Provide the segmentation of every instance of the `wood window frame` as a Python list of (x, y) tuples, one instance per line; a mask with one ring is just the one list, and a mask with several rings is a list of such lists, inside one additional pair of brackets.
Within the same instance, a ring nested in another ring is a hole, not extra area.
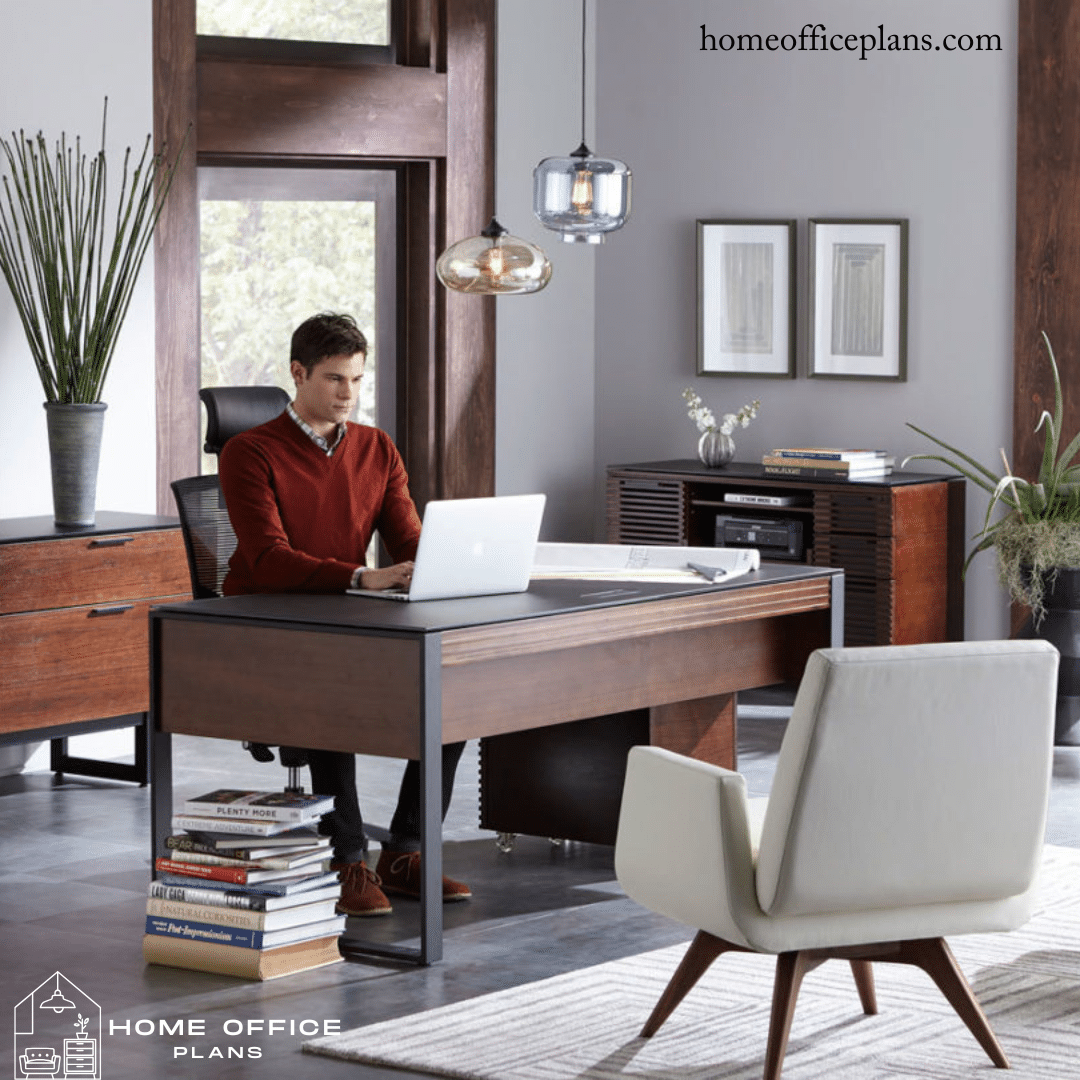
[(396, 439), (409, 471), (413, 497), (421, 507), (427, 500), (494, 493), (495, 399), (495, 298), (452, 294), (436, 283), (433, 264), (448, 241), (480, 232), (493, 206), (495, 0), (393, 0), (396, 65), (383, 62), (338, 64), (253, 56), (246, 43), (235, 58), (225, 55), (219, 38), (200, 56), (195, 33), (195, 0), (153, 0), (154, 141), (175, 149), (187, 138), (187, 146), (155, 236), (157, 479), (159, 513), (174, 513), (169, 482), (199, 472), (199, 253), (197, 165), (202, 161), (240, 165), (360, 163), (395, 166), (400, 174), (401, 243), (399, 248), (398, 383), (399, 425)]

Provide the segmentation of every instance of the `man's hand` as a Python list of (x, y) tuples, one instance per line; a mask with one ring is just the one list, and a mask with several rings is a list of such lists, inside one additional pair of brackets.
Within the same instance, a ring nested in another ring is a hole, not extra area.
[(383, 590), (399, 586), (407, 590), (412, 578), (414, 562), (406, 561), (391, 566), (378, 569), (366, 569), (360, 574), (359, 586), (364, 589)]

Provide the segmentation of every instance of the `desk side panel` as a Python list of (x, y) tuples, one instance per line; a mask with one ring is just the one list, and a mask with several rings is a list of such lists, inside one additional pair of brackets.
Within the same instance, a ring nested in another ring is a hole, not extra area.
[(306, 626), (294, 630), (215, 621), (164, 618), (161, 623), (158, 727), (166, 732), (314, 748), (413, 758), (419, 753), (418, 719), (420, 702), (420, 644), (412, 639), (317, 632)]

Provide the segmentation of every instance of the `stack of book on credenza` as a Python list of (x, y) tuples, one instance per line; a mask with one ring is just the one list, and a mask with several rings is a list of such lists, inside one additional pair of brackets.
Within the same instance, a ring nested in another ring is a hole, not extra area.
[(873, 480), (882, 478), (892, 473), (895, 459), (884, 450), (817, 447), (777, 448), (765, 454), (762, 459), (765, 474), (772, 476), (785, 476), (815, 479)]
[(333, 807), (333, 797), (283, 792), (250, 792), (225, 789), (186, 801), (172, 819), (172, 833), (166, 841), (170, 853), (156, 859), (156, 879), (150, 883), (143, 947), (146, 962), (262, 980), (268, 979), (340, 961), (337, 941), (346, 921), (335, 913), (341, 889), (335, 873), (328, 871), (329, 841), (316, 832), (317, 819)]

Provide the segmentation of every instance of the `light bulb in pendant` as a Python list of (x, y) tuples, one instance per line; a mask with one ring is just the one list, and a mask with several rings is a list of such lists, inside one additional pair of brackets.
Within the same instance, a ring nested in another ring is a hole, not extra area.
[(571, 197), (570, 202), (577, 214), (591, 214), (593, 210), (593, 174), (588, 168), (578, 168), (575, 172), (572, 184)]

